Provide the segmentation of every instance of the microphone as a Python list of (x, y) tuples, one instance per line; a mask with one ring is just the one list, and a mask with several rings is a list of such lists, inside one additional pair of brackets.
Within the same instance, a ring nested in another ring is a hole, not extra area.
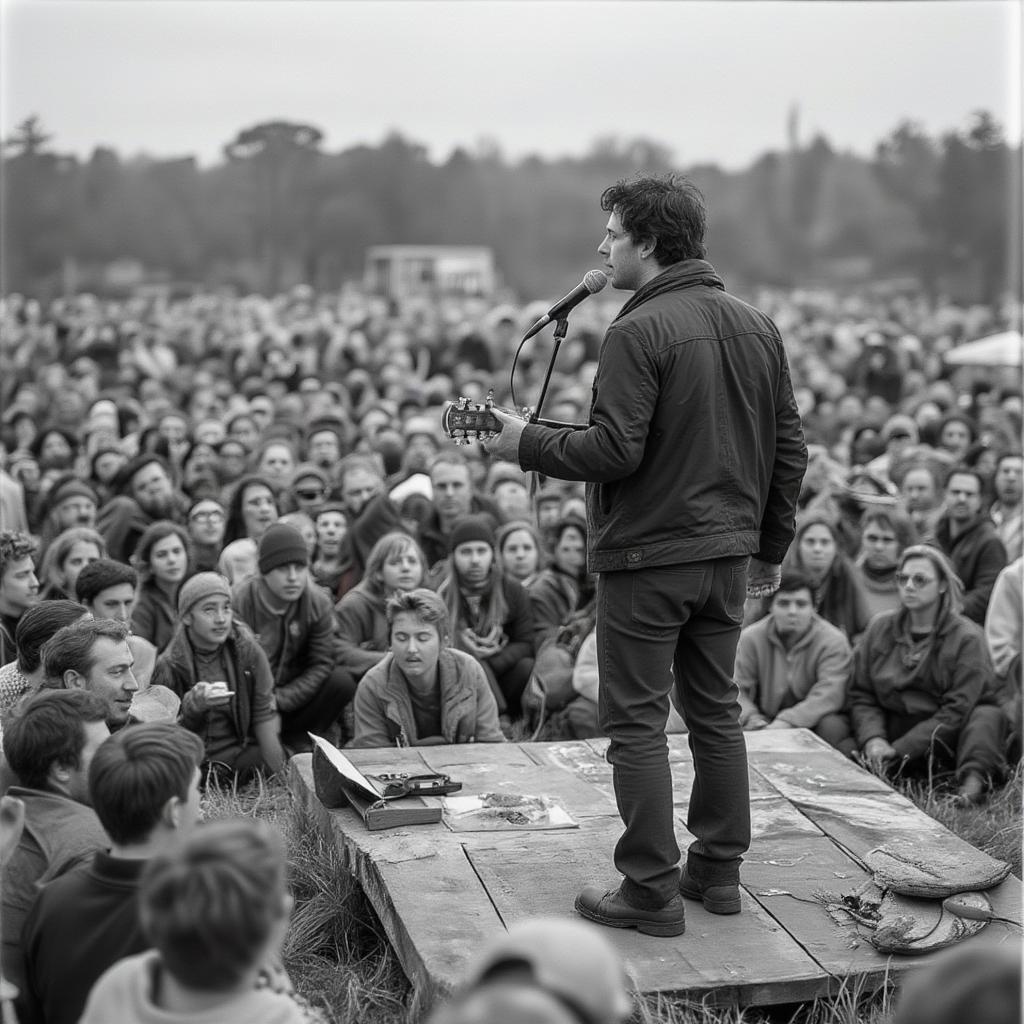
[(545, 327), (550, 321), (562, 319), (581, 302), (589, 296), (602, 290), (607, 285), (607, 276), (600, 270), (592, 269), (586, 273), (582, 282), (550, 308), (548, 312), (535, 323), (524, 336), (523, 341), (532, 337)]

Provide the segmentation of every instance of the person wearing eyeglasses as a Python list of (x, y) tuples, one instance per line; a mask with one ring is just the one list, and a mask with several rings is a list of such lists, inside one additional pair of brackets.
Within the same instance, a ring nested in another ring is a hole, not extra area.
[(856, 650), (849, 690), (849, 708), (860, 760), (888, 775), (935, 777), (952, 771), (957, 787), (954, 798), (961, 806), (982, 803), (990, 786), (1005, 774), (1006, 719), (997, 703), (994, 673), (981, 630), (962, 613), (963, 588), (950, 560), (938, 549), (925, 544), (908, 547), (899, 558), (896, 580), (900, 596), (900, 608), (874, 616)]
[(193, 502), (187, 513), (186, 528), (192, 543), (194, 559), (193, 563), (196, 572), (215, 571), (223, 548), (226, 528), (226, 512), (222, 505), (214, 499), (204, 497)]
[(313, 518), (329, 497), (329, 484), (327, 474), (316, 466), (306, 463), (297, 467), (291, 483), (285, 493), (285, 503), (289, 505), (291, 510), (303, 512)]

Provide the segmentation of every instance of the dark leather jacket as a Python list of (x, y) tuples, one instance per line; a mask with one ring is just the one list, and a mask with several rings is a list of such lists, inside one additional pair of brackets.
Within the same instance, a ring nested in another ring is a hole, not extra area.
[(526, 426), (518, 452), (522, 467), (566, 480), (588, 480), (588, 567), (593, 572), (643, 568), (740, 555), (755, 555), (767, 563), (780, 564), (793, 538), (795, 506), (808, 457), (783, 344), (777, 328), (767, 316), (727, 293), (709, 262), (688, 260), (672, 265), (635, 292), (609, 328), (601, 347), (588, 428), (579, 430)]

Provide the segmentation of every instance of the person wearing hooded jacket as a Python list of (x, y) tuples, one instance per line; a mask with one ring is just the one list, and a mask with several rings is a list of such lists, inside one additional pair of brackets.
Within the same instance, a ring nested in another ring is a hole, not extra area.
[(168, 647), (158, 658), (152, 680), (169, 688), (181, 698), (178, 720), (181, 725), (200, 736), (204, 743), (205, 761), (229, 782), (232, 775), (243, 781), (255, 771), (279, 772), (286, 761), (278, 738), (279, 724), (274, 697), (274, 683), (268, 659), (249, 628), (232, 617), (230, 584), (226, 578), (215, 572), (197, 573), (182, 586), (177, 599), (179, 625)]
[(962, 613), (963, 587), (950, 561), (939, 549), (925, 544), (907, 547), (900, 557), (897, 575), (902, 607), (875, 615), (856, 650), (848, 693), (852, 725), (861, 759), (889, 773), (923, 773), (951, 767), (955, 770), (958, 803), (981, 803), (990, 784), (1004, 775), (1007, 720), (998, 704), (994, 672), (982, 630)]

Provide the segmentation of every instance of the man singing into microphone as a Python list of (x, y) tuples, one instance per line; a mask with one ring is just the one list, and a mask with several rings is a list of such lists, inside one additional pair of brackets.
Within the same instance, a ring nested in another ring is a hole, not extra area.
[[(490, 455), (557, 478), (587, 481), (589, 570), (599, 574), (597, 601), (601, 725), (610, 739), (608, 755), (624, 830), (615, 850), (615, 865), (624, 878), (617, 890), (588, 886), (577, 896), (576, 910), (595, 922), (658, 936), (678, 936), (686, 929), (683, 897), (702, 900), (706, 910), (722, 914), (740, 912), (739, 866), (751, 839), (747, 763), (733, 671), (745, 595), (770, 595), (779, 584), (781, 563), (794, 534), (794, 513), (807, 456), (781, 336), (769, 317), (729, 295), (705, 256), (706, 211), (702, 195), (689, 181), (672, 176), (619, 182), (602, 193), (601, 208), (610, 213), (600, 252), (614, 288), (634, 292), (607, 331), (595, 376), (589, 425), (583, 430), (526, 423), (496, 411), (502, 431), (484, 444)], [(679, 703), (687, 723), (695, 772), (686, 825), (695, 838), (680, 873), (665, 725), (674, 670)]]

